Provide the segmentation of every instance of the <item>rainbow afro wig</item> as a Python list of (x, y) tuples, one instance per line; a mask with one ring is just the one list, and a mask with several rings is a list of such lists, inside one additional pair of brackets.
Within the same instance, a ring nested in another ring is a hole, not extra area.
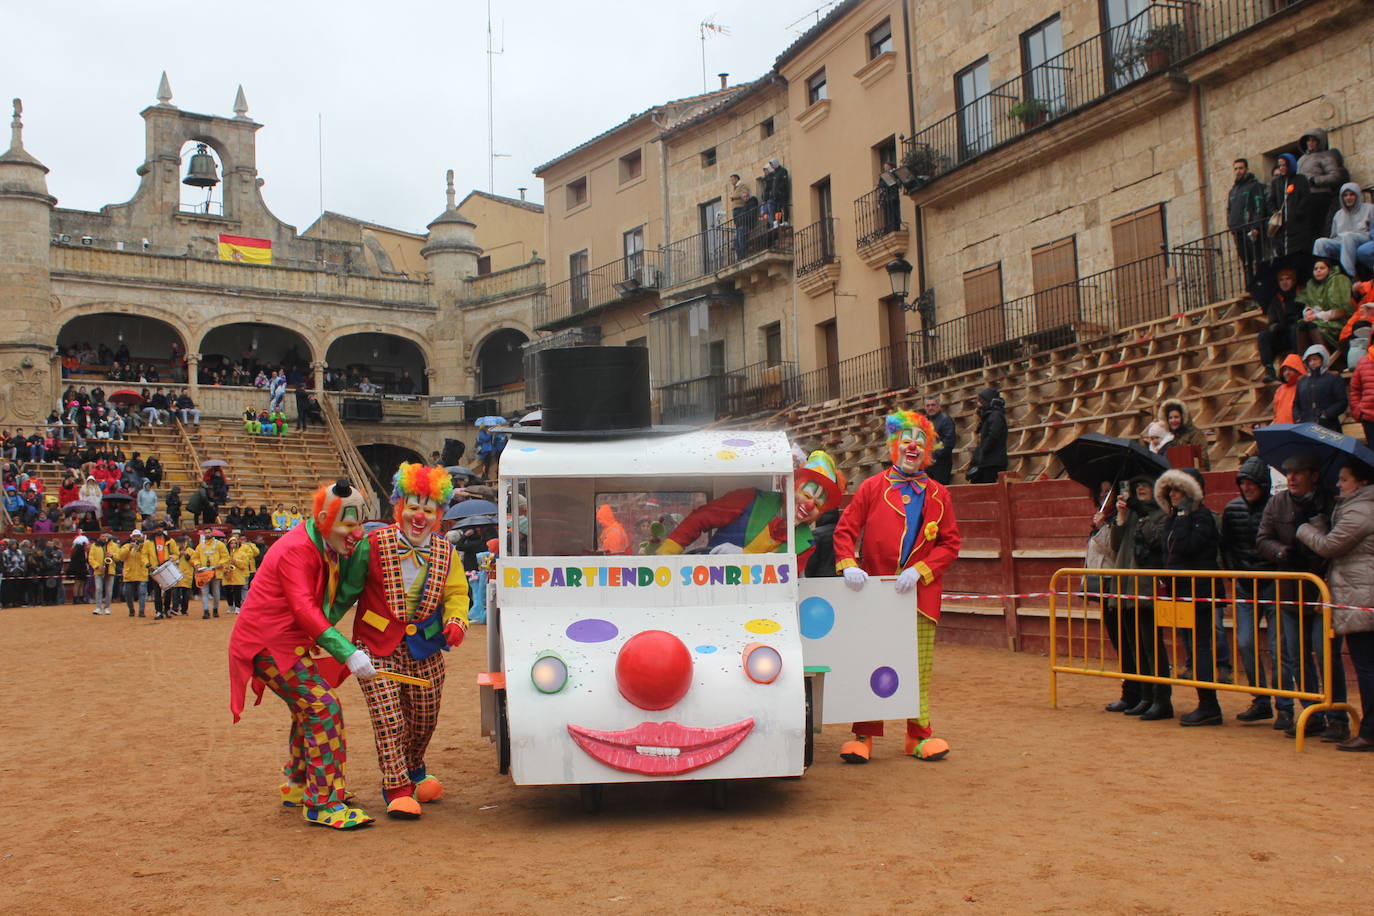
[(921, 466), (922, 470), (931, 464), (933, 453), (939, 445), (939, 439), (929, 419), (921, 412), (900, 409), (884, 417), (884, 429), (887, 436), (891, 459), (894, 464), (898, 463), (898, 453), (900, 446), (902, 431), (913, 430), (925, 443), (924, 457)]
[(393, 478), (393, 489), (390, 499), (394, 504), (408, 497), (432, 500), (441, 506), (447, 503), (453, 491), (452, 477), (445, 468), (406, 462), (401, 464)]

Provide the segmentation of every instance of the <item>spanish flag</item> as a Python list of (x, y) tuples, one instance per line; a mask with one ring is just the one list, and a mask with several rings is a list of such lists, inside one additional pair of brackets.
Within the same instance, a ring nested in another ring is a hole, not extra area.
[(272, 264), (272, 245), (271, 240), (220, 234), (218, 242), (219, 256), (222, 261), (266, 265)]

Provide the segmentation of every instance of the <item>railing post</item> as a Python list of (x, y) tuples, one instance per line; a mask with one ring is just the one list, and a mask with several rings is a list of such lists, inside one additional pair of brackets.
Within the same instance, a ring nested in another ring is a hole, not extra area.
[(1004, 471), (1000, 473), (995, 485), (997, 494), (999, 559), (1002, 601), (1004, 617), (1004, 629), (1010, 651), (1019, 651), (1021, 646), (1016, 599), (1009, 596), (1016, 594), (1015, 561), (1014, 557), (1015, 537), (1010, 491), (1012, 481), (1020, 480), (1017, 476)]

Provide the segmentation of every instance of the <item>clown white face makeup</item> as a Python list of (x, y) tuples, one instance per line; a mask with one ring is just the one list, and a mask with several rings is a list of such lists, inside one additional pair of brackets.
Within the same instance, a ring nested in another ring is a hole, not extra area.
[(422, 546), (436, 529), (440, 519), (438, 505), (434, 500), (407, 495), (402, 501), (399, 523), (399, 529), (402, 536), (414, 546)]
[(795, 505), (795, 524), (807, 524), (815, 521), (821, 513), (825, 502), (825, 495), (823, 487), (813, 479), (799, 483), (794, 493)]
[[(329, 547), (341, 556), (349, 556), (363, 535), (361, 498), (345, 498), (332, 527), (325, 536), (325, 540)], [(316, 519), (316, 524), (322, 527), (328, 512), (322, 512)]]
[(904, 429), (899, 432), (893, 447), (894, 462), (903, 473), (912, 474), (920, 470), (924, 462), (927, 445), (924, 433), (917, 429)]

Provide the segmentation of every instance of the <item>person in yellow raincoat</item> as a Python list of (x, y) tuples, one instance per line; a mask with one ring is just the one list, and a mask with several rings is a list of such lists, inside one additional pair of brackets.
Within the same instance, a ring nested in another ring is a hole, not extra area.
[(168, 616), (176, 615), (187, 616), (190, 598), (194, 586), (196, 555), (189, 535), (181, 535), (177, 540), (179, 550), (176, 556), (178, 568), (182, 575), (182, 581), (170, 591)]
[(243, 602), (244, 588), (255, 564), (256, 548), (235, 534), (229, 538), (227, 544), (228, 564), (224, 567), (222, 582), (226, 602), (228, 606), (228, 613), (237, 615)]
[(220, 532), (212, 530), (203, 534), (203, 539), (198, 547), (194, 550), (197, 579), (201, 580), (199, 584), (203, 611), (202, 619), (207, 619), (213, 615), (217, 619), (222, 587), (223, 574), (229, 563), (229, 554), (225, 545), (219, 538)]
[(273, 529), (281, 531), (289, 530), (292, 526), (291, 514), (286, 509), (285, 504), (278, 504), (271, 516)]
[(112, 540), (112, 535), (108, 532), (101, 532), (94, 542), (88, 547), (87, 560), (95, 579), (95, 608), (92, 614), (109, 616), (117, 570), (118, 554), (121, 546)]
[(123, 581), (123, 590), (130, 617), (135, 616), (134, 600), (138, 603), (137, 616), (145, 617), (148, 581), (151, 567), (152, 551), (141, 530), (136, 529), (131, 532), (129, 541), (117, 549), (116, 558), (121, 565)]

